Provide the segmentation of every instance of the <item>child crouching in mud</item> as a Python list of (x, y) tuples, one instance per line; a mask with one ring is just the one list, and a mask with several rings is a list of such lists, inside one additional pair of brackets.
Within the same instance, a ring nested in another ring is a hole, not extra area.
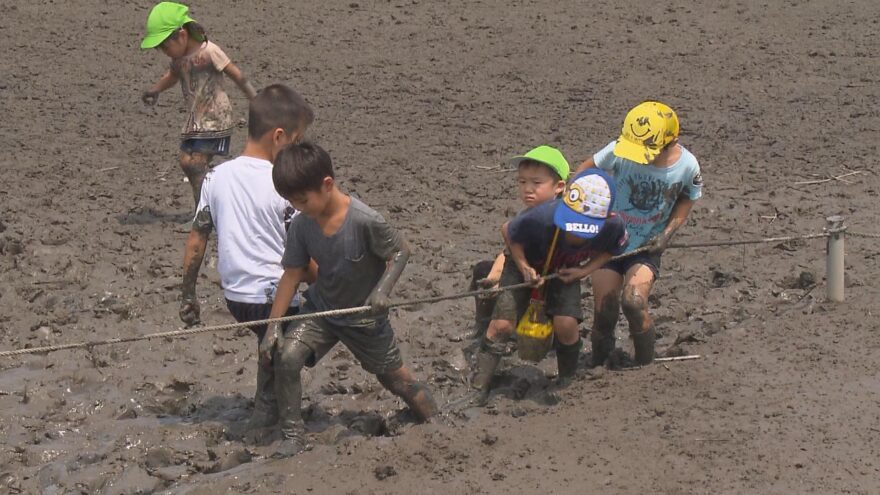
[(201, 185), (210, 163), (215, 155), (228, 156), (233, 128), (232, 109), (229, 99), (223, 88), (223, 74), (227, 75), (250, 100), (256, 95), (256, 91), (220, 47), (209, 41), (204, 28), (188, 16), (188, 7), (174, 2), (160, 2), (150, 12), (146, 25), (146, 35), (141, 44), (142, 49), (158, 48), (171, 59), (170, 67), (151, 88), (142, 94), (142, 102), (151, 106), (156, 104), (159, 94), (179, 82), (190, 112), (182, 131), (179, 158), (179, 163), (190, 184), (195, 204), (199, 202)]
[[(564, 191), (566, 182), (569, 176), (570, 166), (560, 151), (546, 144), (532, 149), (525, 154), (511, 158), (508, 163), (517, 167), (517, 180), (519, 196), (525, 210), (555, 199)], [(500, 281), (503, 268), (508, 254), (505, 250), (498, 254), (494, 261), (480, 261), (474, 266), (470, 289), (497, 287)], [(475, 315), (474, 324), (470, 333), (466, 338), (482, 340), (491, 320), (497, 298), (496, 294), (475, 297)]]
[[(580, 281), (608, 262), (614, 255), (621, 254), (627, 246), (627, 236), (624, 223), (612, 213), (616, 191), (614, 182), (603, 170), (591, 169), (578, 175), (566, 188), (563, 198), (549, 201), (525, 211), (502, 226), (502, 233), (510, 253), (501, 274), (501, 287), (531, 281), (537, 288), (546, 283), (544, 296), (546, 316), (552, 321), (558, 365), (558, 386), (568, 385), (575, 374), (582, 342), (578, 328), (583, 318)], [(505, 342), (528, 307), (531, 288), (503, 291), (498, 298), (493, 315), (476, 361), (476, 367), (471, 384), (474, 390), (454, 406), (481, 407), (488, 402), (491, 379), (506, 350)], [(559, 276), (546, 282), (537, 272), (546, 267), (546, 273), (556, 272)], [(589, 258), (585, 266), (579, 265)]]
[(260, 353), (274, 365), (276, 390), (283, 441), (274, 457), (290, 457), (307, 449), (301, 409), (302, 387), (300, 374), (304, 366), (312, 367), (340, 341), (348, 348), (366, 371), (374, 374), (385, 388), (403, 399), (420, 421), (426, 421), (435, 413), (436, 407), (430, 392), (403, 363), (388, 316), (389, 295), (407, 263), (410, 252), (404, 239), (378, 212), (338, 189), (329, 155), (318, 145), (304, 143), (290, 145), (280, 150), (274, 161), (273, 176), (276, 191), (302, 213), (291, 221), (282, 262), (284, 271), (278, 286), (270, 318), (284, 316), (300, 282), (306, 279), (312, 259), (319, 266), (316, 281), (309, 286), (302, 309), (304, 314), (365, 305), (372, 306), (372, 313), (311, 319), (286, 325), (271, 323), (261, 343)]

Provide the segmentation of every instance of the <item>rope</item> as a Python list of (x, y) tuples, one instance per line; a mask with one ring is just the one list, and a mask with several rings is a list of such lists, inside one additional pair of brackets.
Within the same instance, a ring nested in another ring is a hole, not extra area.
[(858, 237), (865, 238), (880, 239), (880, 234), (876, 234), (860, 232), (847, 231), (846, 234), (848, 236)]
[[(365, 313), (371, 311), (371, 306), (359, 306), (355, 307), (253, 321), (146, 334), (138, 336), (116, 338), (86, 342), (54, 345), (5, 351), (0, 351), (0, 357), (9, 357), (27, 354), (46, 353), (62, 350), (88, 348), (107, 345), (140, 341), (161, 338), (169, 338), (236, 329), (276, 322), (286, 322)], [(530, 282), (464, 292), (460, 293), (391, 303), (388, 308), (397, 308), (500, 293), (506, 291), (533, 287)], [(802, 239), (810, 239), (828, 237), (828, 232), (813, 234), (746, 240), (672, 244), (668, 247), (681, 249), (781, 242)], [(627, 253), (612, 257), (612, 261), (647, 252), (650, 247), (644, 246)], [(848, 235), (863, 237), (880, 238), (880, 235), (848, 232)], [(543, 277), (544, 282), (558, 278), (557, 272)]]
[(743, 240), (715, 241), (692, 243), (681, 243), (671, 244), (669, 248), (679, 248), (684, 249), (709, 247), (730, 246), (754, 244), (769, 243), (783, 242), (795, 240), (805, 240), (809, 239), (829, 237), (830, 233), (826, 232), (802, 235)]

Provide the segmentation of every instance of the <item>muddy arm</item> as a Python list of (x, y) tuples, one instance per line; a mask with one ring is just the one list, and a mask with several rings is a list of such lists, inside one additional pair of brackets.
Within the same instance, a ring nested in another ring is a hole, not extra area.
[(684, 225), (693, 206), (695, 201), (685, 196), (680, 196), (675, 204), (668, 220), (666, 226), (662, 232), (646, 242), (644, 246), (647, 247), (649, 252), (658, 254), (663, 252), (667, 247), (671, 239), (680, 227)]
[(193, 228), (190, 233), (186, 245), (183, 266), (182, 300), (196, 300), (196, 284), (202, 262), (203, 262), (210, 230), (206, 229), (197, 229)]
[(239, 88), (250, 100), (256, 95), (256, 91), (251, 84), (236, 65), (232, 63), (230, 63), (225, 66), (224, 72)]
[(142, 101), (148, 105), (154, 105), (157, 101), (159, 93), (160, 93), (168, 89), (177, 83), (179, 79), (176, 73), (169, 69), (168, 69), (153, 86), (142, 94)]
[(394, 253), (388, 262), (386, 270), (367, 300), (367, 304), (373, 307), (373, 313), (383, 313), (387, 310), (390, 300), (390, 294), (401, 275), (407, 263), (411, 253), (408, 243), (404, 240), (401, 240), (400, 249)]

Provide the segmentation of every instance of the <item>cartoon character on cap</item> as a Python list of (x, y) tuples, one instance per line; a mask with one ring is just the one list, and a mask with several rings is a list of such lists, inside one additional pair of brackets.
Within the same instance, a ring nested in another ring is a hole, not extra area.
[(557, 205), (554, 217), (554, 222), (558, 228), (565, 232), (584, 239), (591, 239), (597, 236), (602, 229), (613, 210), (616, 191), (616, 186), (613, 179), (605, 172), (599, 169), (591, 168), (577, 175), (567, 186), (561, 202)]
[(613, 151), (614, 155), (645, 165), (651, 164), (664, 149), (678, 139), (680, 130), (678, 117), (671, 107), (657, 101), (645, 101), (630, 110), (626, 117), (619, 137)]

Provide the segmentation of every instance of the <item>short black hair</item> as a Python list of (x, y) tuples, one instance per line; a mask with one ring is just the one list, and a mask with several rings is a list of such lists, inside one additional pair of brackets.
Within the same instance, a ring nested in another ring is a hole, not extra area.
[(274, 160), (272, 176), (276, 191), (284, 198), (289, 198), (294, 195), (308, 191), (318, 191), (326, 177), (335, 178), (330, 156), (325, 150), (316, 144), (309, 142), (287, 144), (279, 151)]
[(517, 168), (528, 167), (542, 167), (551, 173), (551, 175), (557, 182), (563, 180), (557, 171), (545, 163), (530, 159), (525, 159), (520, 161)]
[(282, 128), (289, 133), (300, 128), (308, 127), (314, 120), (313, 110), (301, 95), (291, 88), (283, 84), (273, 84), (263, 89), (250, 101), (248, 119), (248, 136), (253, 139), (259, 139), (266, 133), (278, 128)]

